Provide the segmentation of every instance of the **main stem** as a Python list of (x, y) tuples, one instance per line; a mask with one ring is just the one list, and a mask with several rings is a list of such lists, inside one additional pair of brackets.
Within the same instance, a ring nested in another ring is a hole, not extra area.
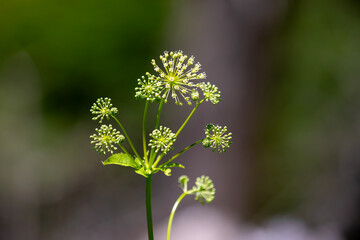
[(177, 200), (174, 205), (170, 214), (168, 225), (167, 232), (167, 240), (170, 240), (170, 236), (172, 223), (174, 216), (175, 213), (178, 206), (181, 201), (188, 193), (186, 192), (184, 192)]
[(153, 228), (152, 217), (151, 200), (151, 191), (152, 175), (149, 175), (146, 179), (146, 206), (147, 220), (148, 234), (148, 238), (149, 240), (153, 240), (154, 239), (153, 234)]

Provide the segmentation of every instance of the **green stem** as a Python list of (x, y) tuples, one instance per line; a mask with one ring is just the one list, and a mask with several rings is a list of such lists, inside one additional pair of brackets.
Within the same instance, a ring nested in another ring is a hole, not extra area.
[(149, 101), (146, 101), (144, 112), (143, 119), (143, 147), (145, 163), (146, 167), (149, 167), (149, 163), (147, 153), (146, 135), (146, 125), (147, 115), (149, 103)]
[(184, 193), (180, 195), (180, 196), (176, 201), (174, 205), (170, 214), (168, 225), (167, 232), (167, 240), (170, 240), (170, 237), (171, 229), (173, 218), (178, 206), (181, 201), (188, 193), (189, 192), (184, 192)]
[[(158, 129), (159, 128), (160, 118), (161, 113), (164, 101), (163, 97), (161, 101), (162, 102), (160, 102), (157, 114), (156, 120), (155, 127), (154, 129)], [(150, 160), (149, 165), (151, 166), (153, 163), (156, 156), (155, 150), (154, 147), (151, 151), (150, 156)]]
[(152, 148), (150, 153), (150, 157), (149, 164), (151, 166), (153, 166), (153, 162), (156, 156), (155, 150), (156, 149)]
[(118, 124), (122, 130), (122, 131), (124, 134), (132, 149), (135, 155), (140, 159), (141, 159), (141, 158), (135, 148), (125, 129), (118, 119), (115, 116), (111, 115), (115, 120)]
[(161, 114), (164, 101), (164, 99), (162, 99), (159, 105), (157, 116), (156, 120), (155, 129), (157, 129), (159, 127), (160, 117)]
[[(169, 163), (179, 156), (183, 153), (190, 149), (198, 144), (204, 140), (202, 139), (201, 139), (196, 142), (190, 145), (182, 150), (178, 153), (172, 157), (167, 161), (159, 166), (159, 168)], [(156, 167), (156, 166), (161, 159), (157, 159), (156, 163), (155, 161), (154, 167)]]
[(151, 201), (151, 191), (152, 175), (149, 175), (146, 179), (146, 204), (147, 220), (148, 234), (148, 238), (149, 240), (153, 240), (154, 239), (153, 234), (153, 227), (152, 218)]
[(196, 110), (204, 100), (203, 98), (200, 102), (198, 102), (194, 108), (185, 121), (182, 125), (178, 130), (175, 135), (177, 137), (180, 133), (182, 130), (186, 125)]
[[(202, 99), (199, 103), (198, 101), (196, 105), (189, 115), (182, 125), (178, 130), (175, 135), (177, 137), (180, 133), (182, 130), (186, 125), (192, 116), (195, 112), (196, 110), (205, 99)], [(155, 164), (152, 165), (155, 166), (159, 163), (159, 162), (164, 156), (166, 154), (162, 153), (156, 160)]]
[(120, 144), (118, 144), (125, 154), (126, 154), (132, 158), (131, 156), (125, 148)]

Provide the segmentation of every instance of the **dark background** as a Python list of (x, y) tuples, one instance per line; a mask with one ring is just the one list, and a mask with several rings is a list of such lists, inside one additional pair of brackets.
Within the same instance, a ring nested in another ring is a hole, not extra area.
[[(143, 103), (134, 99), (136, 80), (147, 71), (153, 72), (150, 60), (155, 59), (166, 50), (182, 50), (200, 62), (210, 81), (221, 89), (223, 101), (216, 105), (202, 104), (174, 147), (179, 149), (202, 137), (204, 126), (210, 122), (227, 126), (233, 133), (233, 144), (227, 152), (220, 155), (199, 147), (183, 155), (180, 161), (187, 169), (175, 169), (171, 178), (158, 173), (153, 180), (153, 210), (156, 239), (165, 239), (167, 219), (173, 203), (181, 193), (177, 186), (177, 177), (187, 173), (191, 183), (202, 174), (211, 176), (217, 189), (215, 202), (202, 206), (189, 197), (182, 202), (175, 217), (172, 234), (173, 239), (286, 240), (360, 240), (360, 201), (359, 197), (360, 175), (360, 2), (353, 0), (185, 0), (174, 1), (76, 0), (71, 1), (39, 0), (1, 0), (0, 5), (0, 240), (40, 240), (146, 239), (145, 196), (145, 179), (126, 168), (101, 165), (104, 158), (91, 149), (89, 137), (98, 125), (91, 120), (89, 109), (98, 97), (111, 97), (119, 112), (119, 118), (140, 150)], [(188, 105), (180, 107), (170, 103), (165, 106), (162, 124), (174, 129), (179, 127), (191, 109)]]

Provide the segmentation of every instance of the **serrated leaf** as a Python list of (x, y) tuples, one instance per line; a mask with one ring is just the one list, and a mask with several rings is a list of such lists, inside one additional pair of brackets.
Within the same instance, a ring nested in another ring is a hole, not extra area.
[(108, 158), (108, 159), (103, 162), (103, 165), (107, 165), (112, 164), (119, 165), (127, 167), (131, 167), (136, 169), (140, 167), (138, 165), (133, 158), (128, 155), (124, 153), (117, 153), (119, 154), (114, 154)]

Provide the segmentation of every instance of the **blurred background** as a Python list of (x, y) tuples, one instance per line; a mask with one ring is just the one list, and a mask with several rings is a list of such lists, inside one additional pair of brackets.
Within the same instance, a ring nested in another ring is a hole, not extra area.
[[(220, 155), (199, 146), (183, 155), (180, 161), (187, 168), (173, 170), (173, 176), (155, 175), (153, 179), (153, 213), (156, 239), (165, 239), (168, 216), (174, 202), (181, 193), (176, 181), (181, 174), (189, 175), (191, 184), (202, 174), (211, 176), (217, 190), (216, 200), (210, 205), (202, 206), (189, 197), (182, 202), (175, 216), (171, 239), (227, 240), (360, 240), (360, 2), (355, 0), (227, 0), (127, 1), (123, 0), (85, 1), (12, 0), (0, 2), (0, 240), (81, 240), (146, 239), (145, 196), (145, 180), (130, 169), (100, 164), (106, 157), (93, 152), (89, 137), (99, 125), (91, 120), (89, 109), (98, 97), (111, 97), (119, 112), (119, 118), (138, 147), (141, 142), (140, 128), (144, 102), (134, 99), (136, 80), (147, 71), (153, 72), (151, 61), (167, 50), (182, 50), (200, 62), (210, 81), (221, 89), (223, 101), (217, 105), (203, 104), (183, 132), (182, 139), (175, 144), (176, 151), (202, 137), (205, 125), (210, 122), (227, 126), (233, 133), (233, 144), (227, 152)], [(192, 108), (167, 104), (161, 123), (174, 129), (179, 127)]]

